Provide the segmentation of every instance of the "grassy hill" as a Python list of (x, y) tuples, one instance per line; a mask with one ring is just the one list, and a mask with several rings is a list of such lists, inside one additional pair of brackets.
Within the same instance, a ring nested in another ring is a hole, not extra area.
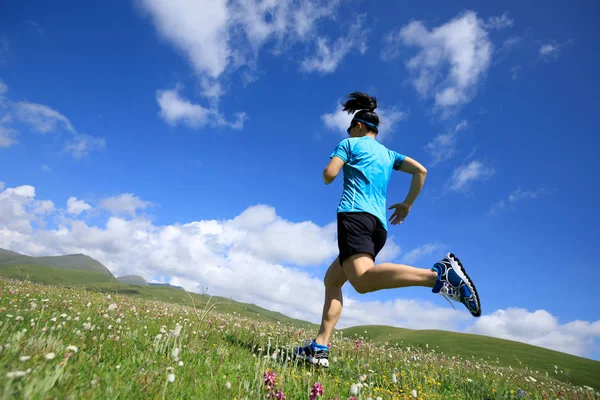
[(133, 285), (144, 286), (149, 286), (148, 282), (142, 277), (137, 275), (126, 275), (128, 276), (124, 276), (116, 278), (120, 281), (120, 282)]
[[(2, 398), (19, 399), (56, 399), (71, 398), (94, 399), (118, 398), (139, 399), (263, 399), (285, 394), (287, 399), (307, 399), (311, 390), (320, 392), (318, 399), (348, 399), (351, 392), (360, 400), (382, 398), (388, 400), (426, 399), (431, 400), (464, 399), (599, 399), (598, 388), (575, 386), (524, 368), (510, 370), (486, 361), (444, 357), (430, 348), (424, 351), (414, 347), (362, 345), (357, 349), (353, 339), (337, 332), (332, 338), (332, 355), (330, 369), (318, 368), (291, 357), (291, 350), (316, 331), (304, 331), (289, 325), (212, 311), (201, 321), (187, 307), (115, 293), (110, 294), (59, 285), (43, 285), (20, 280), (0, 279), (0, 341), (3, 345), (0, 355), (0, 375), (3, 379)], [(507, 350), (508, 343), (498, 351)]]
[[(447, 356), (459, 356), (465, 359), (482, 359), (500, 366), (518, 368), (529, 367), (533, 372), (538, 371), (543, 374), (547, 372), (558, 379), (578, 385), (587, 385), (600, 389), (600, 362), (519, 342), (512, 341), (480, 335), (434, 330), (415, 330), (375, 325), (369, 326), (357, 326), (340, 330), (347, 337), (362, 337), (367, 338), (378, 344), (388, 343), (417, 348), (434, 350)], [(559, 367), (556, 375), (554, 365)]]
[(113, 277), (112, 273), (100, 262), (86, 255), (81, 254), (77, 254), (57, 256), (32, 257), (4, 249), (0, 249), (0, 265), (10, 265), (14, 264), (27, 265), (39, 265), (57, 267), (70, 270), (82, 270), (100, 273)]
[[(434, 350), (447, 356), (458, 356), (463, 359), (484, 360), (491, 364), (518, 369), (529, 368), (532, 374), (537, 371), (541, 374), (549, 373), (553, 378), (577, 385), (587, 385), (600, 390), (600, 362), (522, 343), (484, 336), (435, 330), (414, 330), (382, 326), (359, 326), (338, 330), (347, 338), (356, 336), (366, 338), (377, 344), (398, 344), (403, 347), (408, 346), (414, 349)], [(99, 272), (72, 270), (49, 266), (9, 264), (0, 266), (0, 276), (21, 279), (46, 284), (81, 289), (96, 292), (121, 294), (147, 300), (160, 301), (195, 307), (198, 311), (203, 309), (209, 304), (215, 304), (213, 311), (236, 315), (259, 321), (281, 322), (310, 330), (318, 329), (317, 325), (288, 317), (280, 313), (264, 309), (253, 304), (245, 304), (221, 297), (213, 297), (187, 292), (169, 286), (146, 286), (126, 284), (113, 277)], [(554, 364), (558, 366), (558, 374), (555, 374)]]
[(36, 265), (26, 265), (0, 265), (0, 276), (26, 280), (33, 282), (52, 285), (81, 288), (93, 291), (111, 293), (118, 293), (133, 296), (144, 299), (169, 302), (189, 306), (194, 306), (200, 309), (208, 305), (215, 304), (215, 311), (219, 311), (231, 313), (235, 312), (239, 315), (267, 321), (277, 321), (290, 324), (294, 326), (312, 327), (316, 325), (304, 321), (288, 317), (278, 312), (271, 311), (252, 304), (241, 303), (222, 297), (205, 295), (187, 292), (172, 286), (143, 286), (126, 284), (111, 276), (97, 272), (73, 270), (66, 270), (61, 268)]

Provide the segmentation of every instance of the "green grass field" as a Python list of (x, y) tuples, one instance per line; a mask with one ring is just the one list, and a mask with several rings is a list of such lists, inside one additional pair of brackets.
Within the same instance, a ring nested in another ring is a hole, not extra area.
[[(460, 356), (466, 359), (473, 358), (486, 360), (500, 366), (518, 368), (527, 368), (538, 373), (555, 375), (557, 379), (578, 385), (587, 385), (600, 389), (600, 362), (518, 342), (500, 339), (479, 335), (432, 330), (416, 330), (402, 329), (385, 326), (359, 326), (343, 330), (345, 336), (352, 336), (356, 335), (366, 337), (377, 343), (399, 344), (424, 349), (428, 347), (449, 356)], [(556, 374), (554, 365), (558, 366)]]
[[(322, 369), (292, 359), (291, 349), (316, 333), (316, 325), (294, 320), (258, 307), (221, 299), (224, 303), (213, 308), (206, 296), (188, 294), (175, 289), (126, 285), (116, 281), (90, 283), (85, 275), (73, 276), (72, 272), (31, 266), (0, 267), (0, 274), (5, 276), (26, 274), (30, 279), (54, 281), (52, 286), (0, 277), (0, 299), (0, 370), (2, 398), (47, 399), (61, 398), (103, 399), (124, 398), (265, 399), (281, 390), (287, 399), (308, 399), (314, 386), (322, 385), (323, 393), (313, 398), (334, 399), (408, 399), (412, 398), (427, 399), (556, 399), (600, 399), (599, 371), (600, 363), (519, 343), (480, 336), (436, 331), (417, 331), (378, 326), (356, 327), (337, 331), (331, 341), (331, 369)], [(264, 374), (271, 371), (276, 375), (276, 385), (267, 390)], [(72, 277), (60, 276), (66, 272)]]
[(150, 300), (162, 301), (201, 308), (205, 306), (209, 300), (213, 303), (217, 303), (214, 310), (231, 313), (235, 312), (239, 315), (250, 317), (255, 317), (266, 320), (285, 322), (300, 327), (316, 327), (316, 325), (308, 322), (290, 318), (280, 313), (272, 311), (250, 304), (241, 303), (222, 297), (211, 297), (199, 294), (186, 292), (173, 288), (157, 286), (141, 286), (125, 284), (110, 276), (100, 273), (88, 271), (66, 270), (61, 268), (35, 265), (6, 265), (0, 267), (0, 276), (19, 279), (25, 279), (33, 282), (70, 287), (109, 293), (118, 293)]

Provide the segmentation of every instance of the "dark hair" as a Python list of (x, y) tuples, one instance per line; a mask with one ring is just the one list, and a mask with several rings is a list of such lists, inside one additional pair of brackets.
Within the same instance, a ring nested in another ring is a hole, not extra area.
[(354, 92), (348, 95), (349, 99), (343, 105), (343, 111), (347, 111), (349, 115), (356, 112), (351, 123), (350, 128), (356, 124), (356, 120), (360, 120), (367, 128), (369, 130), (378, 133), (379, 117), (374, 111), (377, 107), (377, 99), (362, 92)]

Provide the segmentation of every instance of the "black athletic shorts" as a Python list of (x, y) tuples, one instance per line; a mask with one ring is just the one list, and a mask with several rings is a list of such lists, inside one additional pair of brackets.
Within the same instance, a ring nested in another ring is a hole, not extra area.
[(337, 219), (338, 242), (339, 254), (339, 260), (342, 265), (345, 259), (357, 253), (368, 253), (372, 255), (374, 259), (384, 246), (387, 238), (387, 231), (379, 220), (374, 215), (364, 212), (337, 212)]

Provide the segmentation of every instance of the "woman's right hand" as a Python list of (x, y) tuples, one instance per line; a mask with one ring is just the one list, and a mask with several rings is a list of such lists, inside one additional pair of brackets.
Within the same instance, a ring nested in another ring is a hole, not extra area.
[(396, 210), (394, 212), (389, 219), (390, 223), (394, 225), (401, 224), (409, 213), (411, 207), (408, 203), (400, 202), (402, 203), (397, 203), (389, 207), (389, 210), (394, 209)]

